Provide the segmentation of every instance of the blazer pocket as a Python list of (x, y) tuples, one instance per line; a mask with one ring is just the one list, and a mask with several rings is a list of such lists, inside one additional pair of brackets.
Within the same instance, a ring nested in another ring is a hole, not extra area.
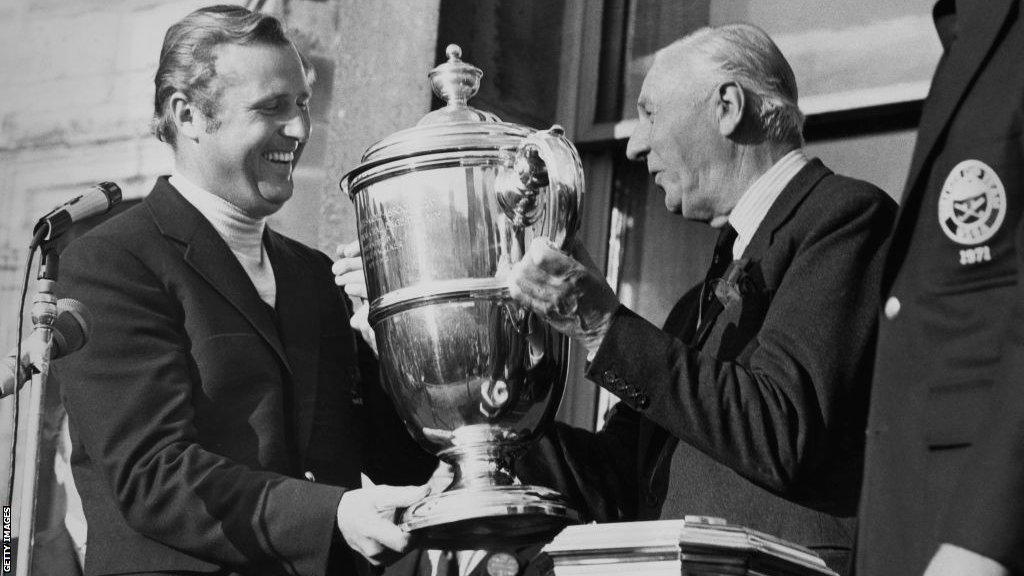
[(992, 394), (992, 382), (986, 379), (953, 383), (934, 384), (927, 390), (926, 409), (926, 441), (929, 448), (938, 450), (968, 446), (973, 444), (983, 432), (985, 416), (991, 410)]

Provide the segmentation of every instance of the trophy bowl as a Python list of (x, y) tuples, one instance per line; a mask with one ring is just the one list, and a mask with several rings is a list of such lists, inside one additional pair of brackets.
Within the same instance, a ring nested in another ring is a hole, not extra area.
[(510, 462), (551, 423), (561, 398), (568, 367), (568, 339), (511, 299), (502, 276), (536, 237), (561, 247), (577, 229), (584, 182), (579, 155), (558, 126), (542, 131), (500, 121), (495, 115), (469, 107), (467, 101), (478, 89), (481, 70), (461, 61), (461, 51), (454, 44), (448, 48), (449, 60), (430, 72), (433, 89), (448, 105), (425, 116), (417, 126), (394, 134), (368, 148), (359, 166), (344, 176), (340, 185), (354, 203), (370, 308), (368, 319), (376, 334), (383, 382), (410, 434), (424, 447), (452, 466), (455, 479), (445, 491), (427, 496), (404, 511), (400, 524), (427, 546), (468, 548), (492, 542), (538, 541), (579, 520), (578, 515), (554, 489), (520, 484), (511, 471)]

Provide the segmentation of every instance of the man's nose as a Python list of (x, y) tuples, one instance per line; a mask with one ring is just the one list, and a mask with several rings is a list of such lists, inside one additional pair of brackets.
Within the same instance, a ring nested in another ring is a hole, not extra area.
[(629, 160), (636, 161), (644, 161), (649, 151), (649, 131), (646, 122), (641, 120), (635, 127), (632, 134), (627, 142), (626, 155)]
[(309, 114), (308, 110), (300, 109), (286, 122), (282, 128), (282, 134), (290, 138), (294, 138), (300, 142), (304, 142), (308, 140), (310, 134), (311, 126)]

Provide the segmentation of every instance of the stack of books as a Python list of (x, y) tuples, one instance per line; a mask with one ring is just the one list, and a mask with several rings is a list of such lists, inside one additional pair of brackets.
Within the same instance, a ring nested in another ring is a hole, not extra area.
[(572, 526), (562, 531), (543, 551), (553, 563), (555, 576), (699, 576), (740, 575), (773, 576), (836, 576), (814, 552), (804, 547), (715, 518), (689, 516), (685, 519)]

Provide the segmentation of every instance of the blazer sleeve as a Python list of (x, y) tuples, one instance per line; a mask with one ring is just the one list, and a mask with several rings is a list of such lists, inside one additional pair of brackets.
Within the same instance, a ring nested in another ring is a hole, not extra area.
[(344, 489), (252, 469), (219, 455), (197, 441), (187, 336), (180, 325), (181, 305), (163, 285), (158, 273), (139, 260), (130, 250), (97, 236), (82, 237), (64, 253), (61, 285), (90, 310), (93, 326), (85, 349), (62, 360), (62, 372), (75, 374), (64, 381), (64, 397), (75, 433), (97, 473), (105, 480), (113, 501), (132, 530), (194, 556), (244, 573), (306, 575), (322, 574), (326, 568), (335, 525), (336, 510)]
[(587, 375), (624, 399), (651, 421), (754, 482), (776, 492), (785, 493), (807, 478), (858, 421), (863, 428), (874, 342), (884, 244), (895, 216), (895, 204), (876, 188), (860, 183), (804, 200), (816, 205), (801, 207), (800, 222), (786, 224), (786, 236), (774, 242), (791, 242), (792, 258), (777, 285), (756, 339), (756, 348), (745, 361), (722, 361), (667, 334), (621, 305)]
[(601, 431), (594, 433), (557, 422), (515, 462), (515, 474), (524, 483), (550, 487), (561, 493), (584, 517), (585, 521), (611, 522), (637, 519), (637, 498), (638, 436), (641, 423), (641, 415), (627, 407), (619, 404), (614, 407)]

